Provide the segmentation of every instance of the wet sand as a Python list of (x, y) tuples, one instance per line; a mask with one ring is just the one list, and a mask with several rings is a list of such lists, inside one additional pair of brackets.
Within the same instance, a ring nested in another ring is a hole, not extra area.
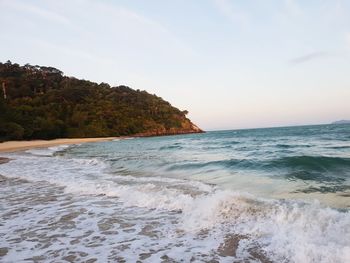
[(3, 164), (8, 162), (11, 160), (8, 158), (0, 157), (0, 164)]
[(34, 148), (48, 147), (55, 146), (63, 144), (77, 144), (90, 142), (94, 142), (109, 141), (115, 139), (121, 139), (126, 137), (103, 137), (101, 138), (80, 138), (64, 139), (44, 140), (22, 141), (9, 141), (1, 143), (0, 144), (0, 152), (12, 152), (26, 150)]

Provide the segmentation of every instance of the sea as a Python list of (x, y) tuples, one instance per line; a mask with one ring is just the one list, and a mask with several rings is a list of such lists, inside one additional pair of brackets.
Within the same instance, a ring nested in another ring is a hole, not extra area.
[(51, 147), (4, 154), (11, 161), (0, 166), (0, 262), (249, 262), (350, 263), (350, 125), (344, 124), (219, 131), (212, 131), (201, 134), (141, 138), (117, 139), (113, 141)]

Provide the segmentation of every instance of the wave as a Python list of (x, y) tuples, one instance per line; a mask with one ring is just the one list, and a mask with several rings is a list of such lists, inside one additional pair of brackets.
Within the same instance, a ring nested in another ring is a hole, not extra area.
[(308, 148), (312, 147), (312, 145), (306, 144), (276, 144), (276, 147), (279, 148), (287, 149), (290, 148)]
[(46, 148), (38, 148), (26, 150), (25, 152), (33, 155), (40, 156), (52, 156), (56, 153), (63, 151), (69, 148), (69, 147), (73, 147), (75, 145), (57, 145), (59, 146), (54, 146)]
[(177, 144), (173, 145), (163, 146), (158, 149), (163, 150), (168, 150), (179, 149), (183, 149), (183, 147), (179, 145), (175, 145)]
[(104, 161), (97, 158), (70, 158), (70, 160), (78, 164), (85, 165), (99, 166), (105, 168), (107, 167), (106, 163)]
[(113, 187), (109, 185), (102, 186), (93, 184), (89, 185), (79, 183), (78, 185), (66, 185), (66, 190), (71, 193), (100, 194), (118, 198), (125, 206), (172, 211), (178, 211), (180, 217), (178, 229), (187, 233), (199, 233), (203, 231), (213, 231), (223, 236), (228, 233), (234, 233), (238, 235), (247, 237), (246, 247), (252, 247), (258, 243), (266, 254), (276, 262), (283, 262), (287, 260), (294, 262), (347, 262), (350, 258), (349, 248), (350, 236), (350, 212), (342, 212), (332, 209), (323, 207), (317, 203), (290, 202), (259, 199), (253, 196), (232, 191), (214, 190), (208, 193), (193, 196), (178, 189), (171, 189), (150, 183), (141, 185), (133, 186), (126, 185)]
[[(208, 231), (222, 238), (228, 233), (232, 233), (246, 237), (242, 244), (247, 248), (259, 245), (268, 256), (276, 262), (350, 262), (350, 211), (341, 211), (323, 206), (317, 202), (311, 203), (265, 199), (258, 198), (249, 194), (222, 189), (202, 183), (183, 180), (152, 177), (120, 177), (106, 173), (106, 165), (102, 160), (77, 159), (69, 160), (58, 156), (38, 158), (34, 156), (19, 155), (12, 161), (0, 166), (0, 172), (6, 176), (19, 177), (36, 182), (44, 180), (53, 184), (63, 187), (67, 193), (77, 195), (87, 195), (96, 196), (103, 195), (107, 197), (117, 198), (118, 202), (114, 205), (120, 205), (128, 209), (132, 207), (163, 211), (177, 215), (178, 221), (177, 230), (189, 234), (197, 234)], [(237, 164), (236, 160), (230, 164)]]
[(290, 156), (281, 158), (271, 159), (230, 159), (213, 161), (203, 162), (190, 162), (186, 163), (174, 164), (168, 167), (169, 171), (175, 170), (198, 169), (204, 168), (209, 166), (221, 168), (229, 168), (252, 169), (257, 169), (268, 170), (277, 169), (294, 170), (292, 169), (307, 171), (315, 171), (322, 172), (335, 170), (339, 170), (345, 168), (350, 168), (350, 158), (333, 157), (319, 156)]
[(266, 168), (297, 168), (302, 169), (308, 171), (318, 171), (323, 172), (321, 171), (337, 170), (341, 168), (350, 168), (350, 158), (333, 157), (321, 156), (292, 156), (290, 157), (284, 157), (272, 160), (265, 165)]
[(350, 146), (346, 145), (342, 146), (331, 146), (325, 148), (332, 149), (350, 149)]
[(172, 165), (167, 168), (168, 171), (181, 170), (199, 169), (208, 167), (227, 168), (238, 167), (243, 168), (247, 168), (252, 167), (256, 164), (252, 161), (247, 159), (229, 159), (227, 160), (222, 160), (203, 162), (191, 162), (187, 163), (175, 164)]

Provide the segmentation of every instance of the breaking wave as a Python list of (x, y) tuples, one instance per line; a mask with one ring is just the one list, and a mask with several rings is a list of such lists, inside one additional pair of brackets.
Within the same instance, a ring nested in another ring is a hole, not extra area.
[[(102, 195), (113, 199), (117, 207), (131, 216), (138, 209), (145, 209), (152, 211), (166, 212), (175, 217), (176, 230), (186, 236), (190, 235), (209, 243), (218, 239), (223, 241), (229, 232), (240, 237), (241, 250), (237, 250), (237, 257), (244, 257), (249, 248), (259, 247), (270, 260), (278, 262), (350, 262), (350, 214), (348, 210), (343, 211), (323, 206), (317, 202), (308, 203), (299, 201), (276, 200), (259, 198), (247, 193), (221, 189), (207, 184), (188, 180), (154, 177), (120, 176), (108, 173), (108, 166), (102, 159), (66, 158), (62, 156), (54, 156), (55, 152), (63, 150), (68, 147), (51, 148), (28, 154), (11, 155), (14, 160), (6, 164), (0, 166), (0, 173), (10, 177), (21, 178), (35, 182), (45, 181), (57, 186), (64, 187), (65, 193), (81, 196), (88, 196), (94, 198)], [(346, 159), (325, 157), (314, 157), (304, 156), (300, 157), (283, 158), (272, 162), (274, 165), (301, 166), (308, 169), (329, 169), (341, 165), (347, 167), (350, 161)], [(173, 224), (158, 222), (160, 231), (172, 231)], [(240, 162), (231, 160), (227, 162), (210, 162), (204, 165), (236, 165)], [(174, 234), (173, 238), (178, 239), (181, 248), (180, 237)], [(195, 244), (195, 238), (186, 240)], [(206, 230), (208, 235), (200, 235)]]

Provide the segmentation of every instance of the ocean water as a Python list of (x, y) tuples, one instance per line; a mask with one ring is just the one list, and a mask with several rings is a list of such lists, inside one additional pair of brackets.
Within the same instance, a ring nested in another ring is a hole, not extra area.
[(201, 134), (129, 139), (69, 146), (62, 146), (31, 150), (4, 155), (13, 160), (0, 166), (0, 262), (63, 262), (295, 262), (350, 263), (350, 125), (320, 125), (311, 126), (210, 132)]

